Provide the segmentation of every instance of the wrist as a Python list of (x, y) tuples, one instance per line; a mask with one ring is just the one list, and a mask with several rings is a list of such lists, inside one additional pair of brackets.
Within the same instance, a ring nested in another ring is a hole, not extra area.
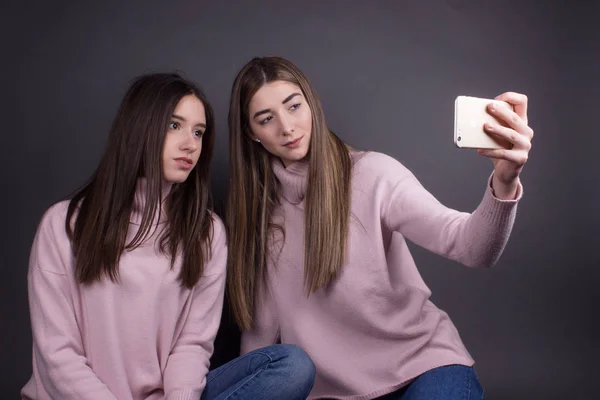
[(492, 192), (496, 198), (503, 200), (515, 200), (518, 194), (519, 182), (518, 177), (508, 182), (504, 182), (499, 179), (496, 174), (494, 174), (491, 185)]

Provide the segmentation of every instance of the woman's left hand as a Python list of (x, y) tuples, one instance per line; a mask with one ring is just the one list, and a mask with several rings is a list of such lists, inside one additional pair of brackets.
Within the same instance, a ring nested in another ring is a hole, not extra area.
[(528, 159), (529, 152), (531, 148), (531, 141), (534, 135), (533, 131), (528, 125), (527, 110), (528, 102), (527, 95), (511, 92), (505, 92), (494, 99), (505, 101), (513, 106), (514, 111), (506, 107), (499, 107), (491, 103), (487, 108), (489, 113), (506, 124), (508, 126), (503, 126), (497, 123), (493, 124), (485, 124), (484, 129), (489, 134), (506, 140), (513, 145), (511, 149), (499, 149), (491, 150), (483, 149), (477, 150), (479, 154), (491, 158), (494, 165), (494, 171), (492, 185), (496, 197), (502, 199), (516, 199), (519, 182), (519, 176)]

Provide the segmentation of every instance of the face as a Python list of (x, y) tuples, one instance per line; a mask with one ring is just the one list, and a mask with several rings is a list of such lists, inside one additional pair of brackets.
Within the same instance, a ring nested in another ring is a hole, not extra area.
[(202, 145), (202, 138), (206, 128), (206, 122), (205, 109), (203, 104), (198, 98), (193, 95), (187, 95), (182, 98), (176, 106), (168, 126), (163, 147), (162, 161), (163, 163), (163, 176), (166, 181), (172, 183), (181, 183), (185, 181), (194, 167), (195, 167), (200, 156)]
[(248, 113), (253, 140), (258, 139), (263, 147), (272, 154), (279, 157), (286, 167), (292, 163), (302, 159), (307, 155), (310, 143), (312, 130), (312, 112), (299, 86), (286, 81), (275, 81), (263, 85), (255, 94), (250, 101)]

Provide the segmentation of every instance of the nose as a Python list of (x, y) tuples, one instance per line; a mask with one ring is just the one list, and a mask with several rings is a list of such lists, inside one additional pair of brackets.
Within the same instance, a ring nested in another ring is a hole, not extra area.
[(294, 126), (293, 119), (291, 116), (283, 115), (280, 117), (281, 123), (282, 133), (284, 136), (289, 135), (294, 132), (295, 128)]
[(199, 144), (197, 139), (193, 132), (192, 132), (185, 134), (180, 144), (180, 149), (187, 152), (192, 153), (196, 151), (199, 147)]

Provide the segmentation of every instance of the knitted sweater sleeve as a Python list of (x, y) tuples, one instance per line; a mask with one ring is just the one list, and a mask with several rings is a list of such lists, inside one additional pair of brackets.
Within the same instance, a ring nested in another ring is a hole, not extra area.
[(46, 392), (52, 399), (107, 400), (116, 400), (116, 398), (90, 367), (86, 358), (76, 317), (73, 300), (73, 281), (70, 273), (73, 269), (73, 261), (70, 243), (65, 232), (66, 203), (58, 203), (46, 212), (38, 228), (31, 251), (28, 275), (28, 292), (33, 340), (33, 352), (34, 366), (37, 370), (40, 382)]
[(520, 185), (517, 199), (508, 201), (496, 199), (493, 194), (490, 186), (491, 176), (489, 180), (481, 201), (472, 213), (462, 212), (446, 207), (424, 188), (414, 175), (399, 162), (385, 155), (380, 161), (381, 165), (377, 189), (381, 205), (382, 224), (388, 229), (399, 232), (412, 242), (437, 254), (471, 267), (491, 267), (498, 261), (508, 240), (514, 223), (518, 201), (522, 195), (522, 188)]
[(205, 265), (204, 275), (200, 279), (194, 290), (186, 321), (169, 355), (164, 375), (165, 400), (195, 400), (199, 399), (206, 385), (206, 376), (208, 372), (211, 358), (214, 348), (214, 341), (219, 327), (223, 305), (226, 270), (227, 248), (225, 229), (219, 218), (215, 216), (214, 231), (214, 237), (212, 245), (212, 257)]

